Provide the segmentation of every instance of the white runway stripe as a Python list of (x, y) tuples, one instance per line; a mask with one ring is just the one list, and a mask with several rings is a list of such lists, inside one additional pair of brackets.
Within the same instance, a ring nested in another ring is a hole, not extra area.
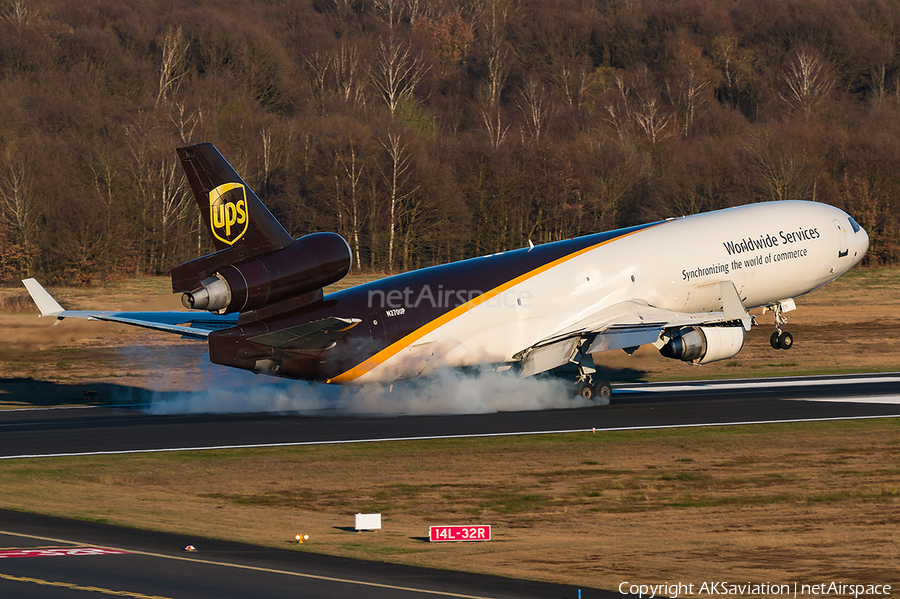
[(866, 396), (850, 397), (828, 398), (799, 398), (788, 401), (807, 401), (837, 403), (856, 403), (900, 405), (900, 395), (881, 395), (879, 396)]
[[(762, 379), (749, 381), (724, 380), (720, 381), (689, 381), (682, 384), (656, 384), (614, 385), (614, 392), (660, 393), (678, 391), (705, 390), (715, 389), (720, 390), (752, 388), (776, 388), (807, 386), (827, 386), (852, 384), (853, 378), (837, 377), (833, 378)], [(874, 383), (887, 383), (891, 382), (900, 384), (900, 376), (892, 374), (884, 376), (867, 376), (861, 380), (867, 384)]]
[(581, 433), (614, 432), (701, 427), (718, 427), (769, 424), (817, 422), (900, 418), (900, 413), (888, 415), (806, 418), (779, 420), (759, 420), (751, 421), (654, 425), (627, 427), (600, 427), (580, 429), (478, 434), (445, 435), (352, 440), (292, 442), (264, 444), (224, 445), (204, 447), (191, 447), (105, 451), (0, 456), (0, 460), (36, 458), (91, 456), (196, 451), (312, 446), (317, 445), (334, 445), (364, 443), (377, 443), (397, 441), (411, 441), (503, 437)]

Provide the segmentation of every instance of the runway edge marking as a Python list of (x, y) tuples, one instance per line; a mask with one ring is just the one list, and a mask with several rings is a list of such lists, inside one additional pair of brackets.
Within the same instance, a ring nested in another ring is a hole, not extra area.
[(704, 423), (673, 424), (626, 427), (596, 427), (581, 429), (472, 434), (402, 437), (371, 439), (292, 442), (261, 444), (227, 445), (199, 447), (166, 448), (42, 454), (29, 454), (6, 456), (0, 456), (0, 460), (39, 458), (70, 457), (176, 452), (289, 447), (406, 441), (506, 437), (518, 436), (564, 434), (594, 432), (614, 432), (702, 427), (718, 427), (819, 422), (900, 418), (899, 414), (794, 419)]
[[(255, 566), (180, 556), (169, 555), (138, 550), (129, 550), (108, 546), (93, 544), (91, 546), (108, 550), (124, 552), (130, 554), (211, 565), (293, 576), (325, 581), (418, 593), (464, 599), (492, 599), (487, 597), (408, 587), (333, 577)], [(76, 541), (0, 530), (1, 534), (57, 543), (84, 544)]]

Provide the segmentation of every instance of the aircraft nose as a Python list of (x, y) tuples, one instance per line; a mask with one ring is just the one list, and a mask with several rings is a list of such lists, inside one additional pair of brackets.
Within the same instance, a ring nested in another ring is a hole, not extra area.
[(860, 227), (860, 228), (856, 235), (857, 243), (858, 247), (857, 252), (857, 262), (863, 258), (869, 247), (870, 240), (868, 234), (864, 228)]

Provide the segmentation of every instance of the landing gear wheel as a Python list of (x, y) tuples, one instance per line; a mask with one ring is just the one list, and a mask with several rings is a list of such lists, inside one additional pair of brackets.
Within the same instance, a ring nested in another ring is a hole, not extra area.
[(604, 406), (609, 404), (611, 399), (612, 391), (610, 383), (606, 381), (602, 381), (596, 384), (591, 384), (586, 381), (576, 383), (576, 392), (578, 396), (596, 406)]
[(601, 406), (609, 405), (612, 393), (612, 387), (608, 381), (601, 381), (594, 385), (594, 405)]
[(779, 335), (778, 340), (778, 344), (780, 348), (785, 350), (790, 349), (793, 345), (793, 337), (791, 333), (787, 332), (784, 332)]
[(589, 401), (595, 401), (595, 394), (594, 387), (588, 382), (584, 381), (576, 384), (576, 394), (583, 399)]
[(773, 349), (780, 349), (779, 339), (780, 335), (779, 331), (774, 331), (770, 338), (770, 344)]

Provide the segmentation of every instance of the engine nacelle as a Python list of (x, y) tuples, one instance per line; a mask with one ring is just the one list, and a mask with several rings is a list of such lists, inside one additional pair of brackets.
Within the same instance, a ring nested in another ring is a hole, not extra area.
[(729, 358), (737, 354), (742, 348), (744, 342), (745, 334), (743, 327), (737, 326), (724, 326), (722, 327), (687, 327), (682, 329), (659, 350), (664, 357), (678, 359), (696, 364), (703, 364)]
[(320, 289), (341, 279), (349, 273), (352, 265), (352, 255), (349, 245), (341, 236), (334, 233), (315, 233), (303, 237), (283, 249), (219, 268), (214, 275), (203, 280), (200, 287), (182, 295), (182, 303), (187, 308), (222, 313), (242, 312), (258, 309), (288, 298)]

